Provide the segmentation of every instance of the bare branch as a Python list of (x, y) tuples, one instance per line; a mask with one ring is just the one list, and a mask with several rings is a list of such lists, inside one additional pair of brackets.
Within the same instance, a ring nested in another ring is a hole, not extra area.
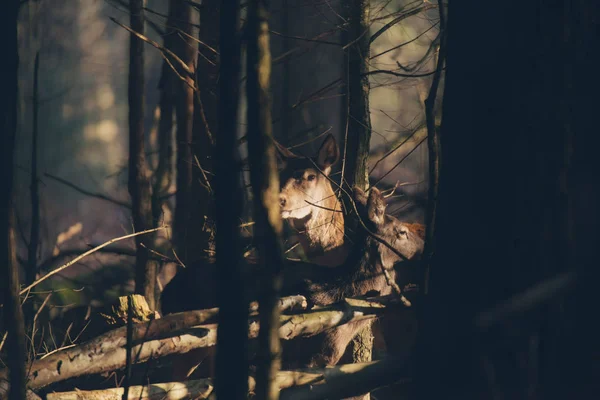
[(130, 204), (126, 202), (111, 198), (103, 194), (99, 193), (94, 193), (78, 186), (62, 178), (47, 173), (43, 175), (58, 182), (73, 189), (78, 192), (85, 195), (101, 199), (120, 206), (127, 208), (132, 208)]
[(423, 11), (426, 11), (433, 8), (437, 8), (437, 5), (430, 4), (426, 4), (426, 5), (409, 10), (395, 18), (391, 21), (386, 24), (371, 36), (369, 43), (373, 43), (376, 39), (396, 24), (407, 18), (418, 14)]
[(162, 226), (155, 228), (130, 234), (116, 238), (110, 240), (76, 257), (72, 260), (65, 264), (59, 267), (40, 278), (20, 291), (21, 296), (22, 295), (29, 291), (29, 290), (50, 277), (58, 273), (80, 261), (82, 259), (113, 243), (123, 240), (142, 235), (169, 228), (166, 226)]

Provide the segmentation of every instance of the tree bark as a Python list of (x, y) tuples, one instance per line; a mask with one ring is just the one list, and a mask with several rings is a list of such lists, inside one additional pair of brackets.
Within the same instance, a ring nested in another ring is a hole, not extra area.
[(216, 0), (204, 1), (200, 16), (199, 41), (198, 48), (196, 77), (197, 89), (194, 98), (193, 142), (191, 146), (193, 157), (192, 183), (190, 200), (189, 221), (195, 221), (185, 226), (184, 257), (184, 262), (193, 264), (199, 260), (214, 255), (214, 203), (212, 183), (214, 165), (213, 156), (215, 141), (218, 135), (218, 110), (219, 98), (218, 94), (219, 66), (219, 16), (220, 2)]
[(4, 325), (7, 331), (6, 348), (9, 373), (7, 377), (11, 383), (11, 389), (7, 396), (12, 400), (23, 400), (26, 396), (26, 352), (24, 323), (19, 293), (19, 272), (16, 254), (13, 226), (13, 209), (12, 205), (14, 164), (14, 151), (17, 128), (18, 80), (19, 55), (18, 50), (18, 36), (17, 32), (19, 1), (11, 0), (4, 5), (0, 18), (1, 37), (5, 40), (5, 68), (0, 77), (2, 90), (0, 96), (2, 103), (0, 108), (1, 118), (1, 151), (0, 162), (2, 166), (0, 177), (0, 244), (0, 269), (1, 273), (0, 284), (2, 296)]
[(370, 21), (369, 14), (370, 0), (353, 0), (346, 5), (349, 23), (347, 35), (349, 41), (347, 51), (347, 60), (348, 64), (346, 82), (349, 109), (347, 137), (345, 143), (343, 174), (344, 181), (350, 188), (355, 185), (366, 191), (369, 182), (367, 163), (370, 146), (371, 130), (369, 103), (369, 89), (368, 66), (367, 62), (370, 54), (370, 36), (369, 31)]
[(247, 320), (248, 310), (238, 226), (242, 208), (241, 201), (242, 197), (240, 173), (241, 167), (237, 146), (240, 66), (239, 0), (221, 2), (220, 26), (219, 103), (219, 127), (220, 133), (216, 147), (215, 171), (216, 175), (215, 184), (216, 216), (217, 233), (216, 238), (218, 303), (220, 307), (220, 327), (218, 331), (218, 345), (216, 359), (216, 393), (218, 398), (235, 400), (246, 398), (248, 369)]
[(275, 377), (281, 365), (281, 348), (277, 331), (279, 323), (279, 310), (277, 302), (282, 285), (283, 251), (281, 237), (283, 227), (279, 202), (279, 181), (275, 148), (273, 141), (270, 98), (271, 58), (269, 42), (269, 11), (265, 0), (254, 0), (249, 3), (247, 30), (247, 116), (248, 126), (247, 137), (254, 208), (255, 236), (261, 239), (257, 242), (260, 259), (260, 266), (264, 271), (265, 277), (259, 290), (260, 320), (262, 328), (259, 335), (259, 345), (257, 367), (257, 382), (256, 393), (258, 399), (278, 399), (279, 389), (276, 384)]
[[(128, 350), (133, 363), (139, 363), (173, 354), (183, 354), (195, 349), (215, 346), (217, 342), (217, 326), (213, 324), (204, 324), (213, 320), (218, 313), (221, 324), (218, 330), (221, 331), (224, 324), (223, 310), (211, 309), (174, 314), (151, 322), (133, 324), (131, 334), (131, 349), (127, 344), (127, 327), (121, 327), (104, 334), (81, 345), (58, 352), (33, 362), (31, 366), (28, 386), (33, 389), (38, 389), (53, 383), (76, 377), (108, 372), (125, 367)], [(290, 340), (300, 336), (312, 336), (334, 327), (350, 322), (374, 319), (381, 315), (388, 306), (395, 306), (397, 302), (395, 298), (387, 296), (370, 299), (347, 299), (343, 302), (305, 313), (281, 316), (279, 321), (278, 334), (281, 339)], [(257, 338), (259, 330), (258, 317), (251, 317), (244, 321), (244, 339)], [(10, 387), (6, 370), (0, 370), (0, 399), (5, 399)], [(230, 356), (227, 360), (228, 372), (236, 369), (235, 360)], [(246, 379), (245, 385), (247, 390), (248, 369), (244, 368), (244, 375)], [(217, 356), (222, 348), (222, 341), (217, 348)], [(247, 353), (244, 353), (244, 358), (247, 367)], [(232, 386), (230, 374), (228, 382)], [(231, 391), (240, 390), (236, 388)]]
[[(177, 160), (176, 164), (177, 174), (176, 183), (177, 187), (173, 234), (175, 246), (179, 256), (185, 263), (188, 258), (187, 254), (186, 241), (189, 234), (188, 227), (201, 221), (191, 221), (191, 214), (193, 206), (192, 199), (192, 192), (194, 184), (193, 173), (195, 163), (192, 149), (194, 116), (194, 82), (191, 76), (185, 73), (179, 74), (185, 78), (183, 80), (170, 70), (170, 77), (172, 81), (174, 90), (173, 97), (175, 106), (176, 124)], [(192, 6), (185, 1), (171, 0), (169, 4), (169, 10), (168, 27), (174, 27), (169, 29), (168, 42), (173, 52), (187, 65), (190, 70), (194, 72), (195, 52), (197, 48), (194, 41), (190, 37), (193, 32), (191, 23), (192, 13)], [(182, 31), (188, 35), (181, 34), (177, 31)]]
[[(425, 299), (417, 347), (417, 384), (420, 398), (537, 398), (550, 399), (586, 397), (600, 389), (597, 376), (598, 326), (590, 322), (590, 316), (596, 314), (593, 283), (598, 281), (596, 245), (600, 240), (597, 227), (599, 223), (600, 182), (592, 172), (597, 161), (597, 118), (593, 99), (600, 88), (598, 76), (580, 73), (597, 67), (592, 55), (598, 47), (597, 33), (600, 4), (594, 1), (558, 1), (550, 8), (538, 2), (520, 3), (518, 13), (512, 4), (503, 3), (491, 8), (476, 1), (454, 2), (448, 7), (446, 76), (441, 139), (440, 180), (436, 226), (436, 248), (432, 258), (429, 293)], [(567, 295), (558, 287), (535, 307), (520, 303), (520, 312), (508, 314), (497, 324), (477, 333), (473, 322), (477, 314), (540, 282), (563, 275), (578, 277), (576, 287)], [(510, 54), (511, 60), (518, 60), (519, 68), (508, 68), (497, 61), (500, 54)], [(453, 269), (444, 268), (448, 260), (460, 260)], [(456, 287), (470, 288), (468, 292), (457, 296)]]
[[(347, 103), (346, 116), (345, 149), (342, 170), (343, 183), (348, 188), (356, 186), (367, 191), (368, 182), (368, 167), (367, 163), (370, 149), (371, 127), (369, 104), (369, 79), (367, 75), (368, 69), (367, 61), (370, 54), (369, 14), (370, 0), (353, 0), (346, 5), (349, 25), (345, 36), (349, 41), (344, 60), (347, 65), (347, 72), (345, 76)], [(351, 343), (353, 358), (353, 362), (369, 362), (372, 358), (372, 349), (373, 337), (370, 325), (358, 333)], [(352, 241), (358, 225), (354, 215), (349, 214), (345, 221), (345, 232)], [(346, 210), (352, 210), (351, 201), (347, 196), (342, 196)], [(359, 397), (365, 400), (370, 398), (369, 394)]]
[[(34, 68), (32, 109), (33, 107), (32, 124), (31, 167), (30, 198), (31, 204), (31, 215), (27, 265), (25, 276), (25, 284), (29, 285), (35, 281), (37, 273), (37, 258), (39, 246), (40, 226), (40, 202), (38, 180), (38, 147), (39, 127), (38, 123), (39, 117), (39, 51), (35, 54)], [(26, 326), (30, 326), (33, 319), (34, 306), (32, 300), (24, 305), (24, 317), (26, 322)]]
[[(132, 201), (132, 214), (135, 231), (143, 231), (153, 228), (152, 193), (145, 153), (144, 112), (145, 99), (144, 92), (144, 42), (134, 35), (130, 33), (130, 54), (128, 95), (129, 107), (129, 191)], [(153, 241), (154, 234), (148, 235), (136, 236), (135, 292), (144, 295), (150, 307), (155, 310), (156, 304), (156, 284), (157, 264), (149, 256), (149, 251), (153, 246)], [(143, 35), (144, 31), (144, 0), (130, 0), (130, 21), (131, 29)]]

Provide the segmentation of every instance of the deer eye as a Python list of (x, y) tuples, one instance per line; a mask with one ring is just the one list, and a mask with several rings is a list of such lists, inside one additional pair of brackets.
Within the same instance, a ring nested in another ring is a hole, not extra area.
[(308, 174), (307, 180), (310, 181), (314, 181), (316, 179), (316, 175), (314, 174), (310, 174), (309, 176)]
[(408, 236), (408, 232), (407, 230), (403, 228), (398, 228), (400, 229), (396, 229), (396, 233), (398, 237), (403, 236), (409, 237)]

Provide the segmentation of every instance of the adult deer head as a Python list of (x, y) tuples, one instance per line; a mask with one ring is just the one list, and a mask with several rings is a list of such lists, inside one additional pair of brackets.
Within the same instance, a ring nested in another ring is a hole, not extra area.
[(303, 219), (308, 217), (314, 212), (318, 212), (319, 208), (327, 208), (326, 204), (330, 205), (337, 202), (331, 184), (328, 179), (332, 166), (339, 160), (339, 149), (334, 137), (330, 133), (324, 141), (316, 155), (312, 157), (300, 157), (283, 148), (279, 147), (281, 166), (280, 181), (281, 185), (280, 202), (283, 219)]

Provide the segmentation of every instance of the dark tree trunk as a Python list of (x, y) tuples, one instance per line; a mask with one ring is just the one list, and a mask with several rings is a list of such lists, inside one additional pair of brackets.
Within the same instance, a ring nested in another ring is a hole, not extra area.
[(216, 365), (216, 392), (217, 398), (234, 400), (247, 398), (248, 355), (247, 332), (248, 306), (245, 291), (240, 242), (238, 226), (242, 208), (242, 198), (240, 172), (241, 166), (237, 147), (236, 132), (238, 127), (240, 65), (239, 0), (221, 2), (220, 29), (219, 100), (219, 126), (220, 134), (217, 141), (215, 165), (215, 185), (216, 215), (217, 232), (216, 237), (218, 303), (220, 308)]
[[(183, 70), (180, 74), (183, 79), (170, 72), (174, 90), (173, 96), (175, 107), (176, 121), (177, 163), (176, 161), (177, 176), (176, 180), (177, 190), (173, 232), (175, 245), (181, 258), (186, 262), (188, 249), (184, 246), (189, 234), (188, 229), (192, 224), (202, 223), (198, 221), (191, 221), (193, 177), (193, 172), (195, 163), (192, 149), (194, 116), (194, 83), (192, 78)], [(171, 0), (169, 4), (169, 15), (168, 24), (170, 32), (165, 41), (169, 47), (188, 67), (192, 71), (194, 70), (195, 54), (196, 48), (192, 39), (188, 36), (192, 34), (191, 20), (192, 16), (192, 7), (184, 1)], [(188, 35), (183, 35), (177, 31), (180, 30)]]
[(194, 97), (194, 120), (192, 152), (194, 157), (193, 168), (193, 176), (190, 202), (190, 221), (195, 221), (186, 227), (185, 245), (185, 255), (188, 262), (193, 263), (212, 254), (214, 237), (214, 205), (212, 187), (212, 175), (214, 166), (213, 157), (213, 149), (218, 132), (218, 88), (219, 14), (220, 2), (216, 0), (212, 0), (203, 2), (203, 7), (200, 13), (200, 21), (199, 38), (201, 42), (198, 47), (196, 79), (198, 90)]
[[(592, 171), (597, 159), (597, 125), (595, 98), (600, 89), (597, 74), (582, 73), (597, 68), (590, 60), (598, 47), (599, 2), (593, 1), (526, 2), (517, 4), (498, 3), (491, 7), (478, 1), (451, 2), (448, 15), (447, 68), (441, 136), (440, 182), (436, 223), (436, 249), (432, 259), (430, 286), (422, 311), (424, 319), (417, 349), (417, 382), (421, 398), (478, 398), (515, 399), (591, 398), (599, 394), (598, 373), (599, 337), (592, 283), (598, 281), (597, 254), (600, 194), (600, 181)], [(559, 279), (558, 290), (539, 292), (525, 301), (513, 301), (502, 310), (477, 318), (479, 313), (540, 282), (561, 274), (578, 277), (576, 286), (571, 279)]]
[[(28, 249), (28, 257), (25, 278), (25, 283), (28, 287), (35, 281), (37, 273), (37, 258), (39, 246), (40, 234), (40, 202), (38, 180), (38, 146), (39, 128), (38, 124), (39, 118), (39, 50), (36, 54), (34, 63), (33, 92), (32, 106), (33, 110), (32, 123), (31, 166), (30, 198), (31, 204), (31, 222)], [(33, 302), (31, 300), (24, 305), (24, 317), (26, 321), (26, 326), (30, 326), (32, 322), (34, 309)]]
[[(129, 191), (132, 201), (132, 214), (135, 231), (141, 231), (153, 228), (152, 193), (152, 188), (148, 173), (145, 153), (144, 116), (144, 42), (131, 33), (130, 42), (129, 85), (128, 90), (129, 112)], [(153, 246), (153, 235), (141, 235), (136, 237), (135, 292), (144, 295), (151, 309), (156, 309), (155, 294), (157, 266), (155, 261), (151, 260), (149, 251)], [(130, 0), (130, 25), (133, 30), (144, 35), (144, 23), (143, 0)]]
[(355, 185), (365, 190), (368, 184), (367, 165), (371, 134), (371, 128), (369, 104), (369, 80), (367, 75), (368, 69), (367, 61), (370, 55), (369, 14), (370, 0), (353, 0), (347, 4), (347, 13), (349, 21), (347, 36), (350, 45), (347, 49), (347, 75), (345, 81), (348, 109), (348, 128), (346, 138), (343, 165), (343, 179), (350, 188)]
[(7, 334), (6, 349), (10, 383), (9, 400), (21, 400), (25, 398), (26, 392), (26, 355), (24, 323), (19, 294), (20, 283), (12, 220), (12, 206), (15, 138), (17, 129), (18, 79), (18, 68), (19, 64), (17, 26), (19, 2), (15, 0), (11, 0), (4, 4), (0, 19), (0, 32), (5, 44), (4, 49), (5, 58), (3, 63), (5, 67), (0, 76), (2, 90), (0, 94), (2, 101), (0, 110), (1, 116), (1, 156), (2, 170), (0, 181), (0, 284), (3, 306), (2, 313)]
[[(348, 190), (354, 186), (366, 191), (369, 182), (367, 161), (370, 149), (371, 127), (369, 104), (369, 94), (368, 61), (370, 53), (369, 14), (370, 0), (353, 0), (347, 4), (348, 29), (344, 36), (350, 45), (346, 50), (344, 57), (345, 72), (346, 102), (347, 107), (342, 113), (345, 117), (345, 150), (343, 155), (342, 168), (343, 186)], [(353, 340), (351, 344), (353, 357), (353, 362), (371, 362), (373, 337), (370, 325), (361, 331)], [(353, 232), (357, 230), (358, 224), (353, 214), (347, 214), (345, 221), (345, 233), (350, 241), (355, 240)], [(354, 209), (351, 204), (353, 200), (346, 196), (342, 196), (346, 211)], [(369, 394), (358, 397), (365, 400), (370, 398)]]
[(259, 239), (257, 244), (261, 261), (260, 265), (265, 277), (258, 298), (260, 306), (260, 324), (256, 394), (258, 399), (279, 399), (279, 391), (275, 378), (281, 364), (281, 350), (278, 331), (280, 314), (278, 304), (278, 299), (282, 284), (283, 251), (281, 237), (283, 227), (279, 202), (279, 183), (275, 147), (273, 141), (270, 98), (271, 58), (269, 43), (268, 7), (264, 0), (252, 0), (249, 6), (247, 30), (247, 92), (248, 149), (254, 208), (254, 220), (256, 224), (255, 236)]

